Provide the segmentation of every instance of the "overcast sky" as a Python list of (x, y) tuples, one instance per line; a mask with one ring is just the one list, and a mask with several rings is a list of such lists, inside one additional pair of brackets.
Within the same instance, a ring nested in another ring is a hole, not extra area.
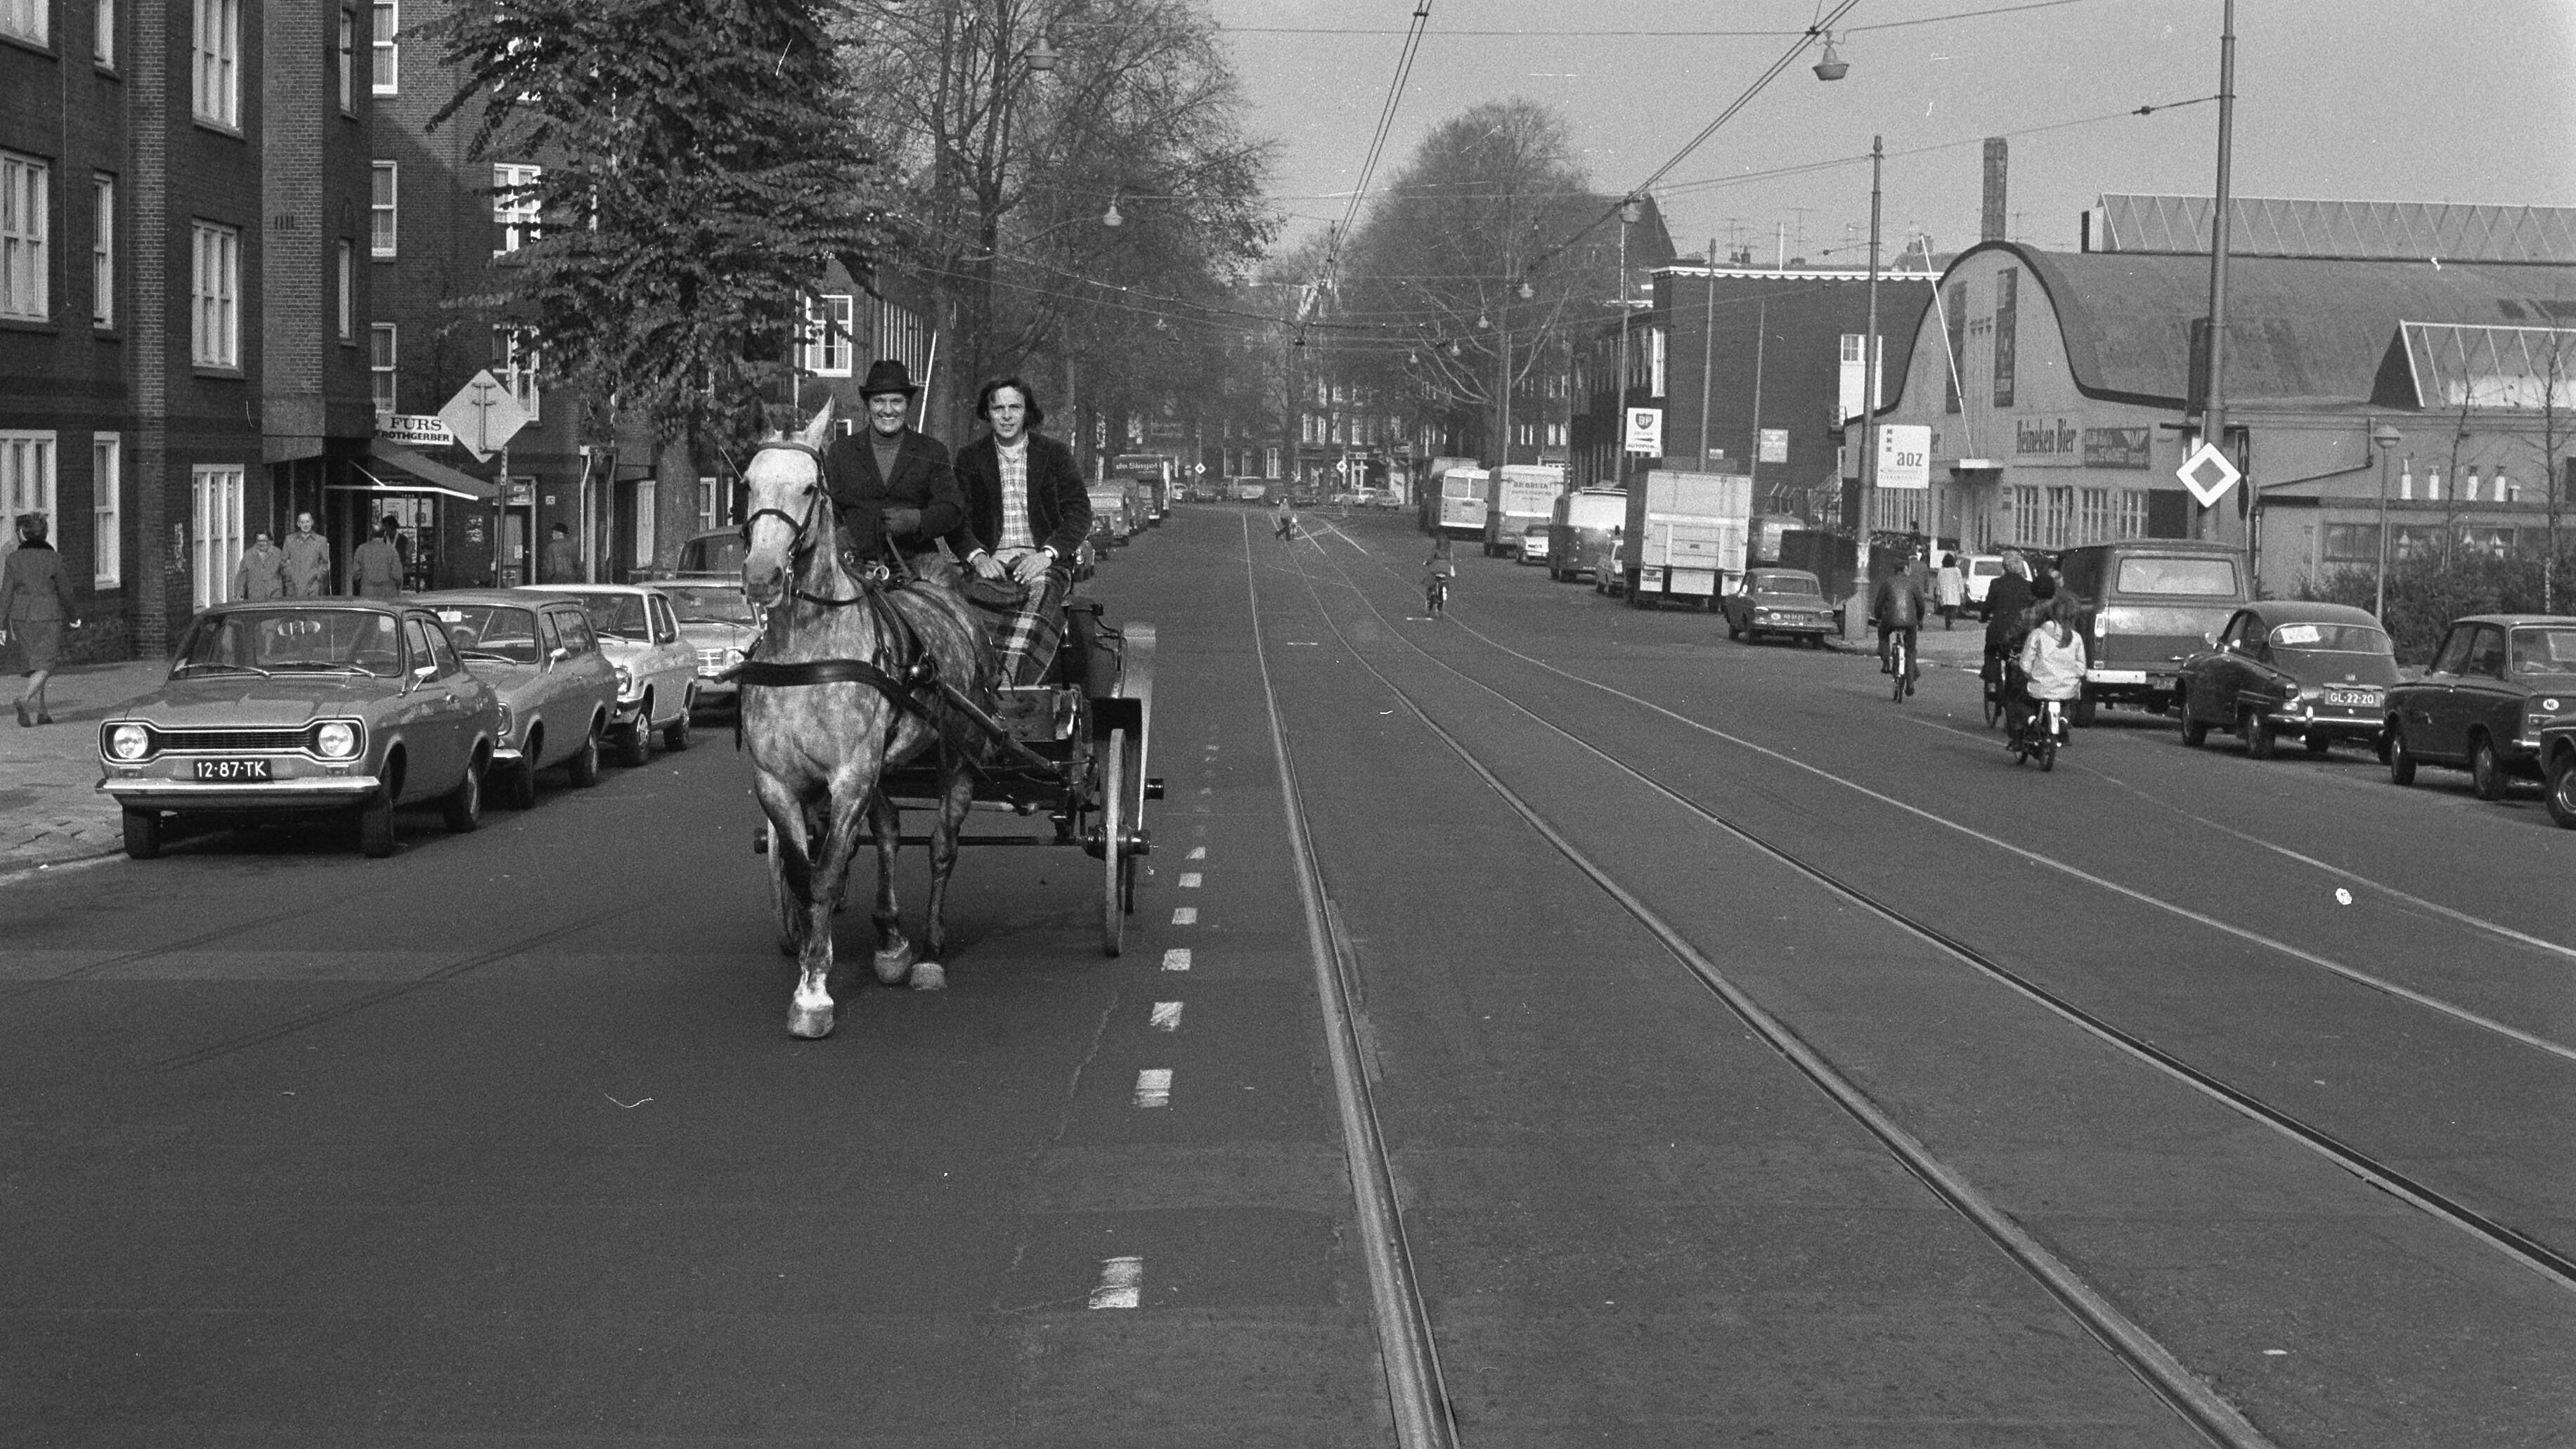
[[(2011, 235), (2039, 246), (2073, 248), (2079, 213), (2105, 192), (2209, 194), (2215, 170), (2217, 106), (2202, 103), (2138, 118), (2134, 109), (2216, 95), (2222, 0), (2077, 0), (1976, 16), (2030, 0), (1861, 0), (1837, 32), (1848, 78), (1821, 84), (1802, 56), (1655, 188), (1682, 252), (1738, 231), (1766, 262), (1782, 226), (1792, 254), (1860, 261), (1867, 230), (1871, 134), (1886, 138), (1884, 229), (1890, 249), (1917, 227), (1945, 252), (1977, 239), (1982, 137), (2009, 136)], [(2576, 0), (2247, 0), (2238, 6), (2234, 192), (2243, 195), (2576, 206)], [(1528, 96), (1566, 116), (1595, 189), (1617, 194), (1659, 170), (1794, 42), (1792, 34), (1691, 35), (1675, 31), (1802, 32), (1833, 0), (1649, 0), (1429, 0), (1430, 24), (1376, 177), (1383, 186), (1430, 127), (1486, 97)], [(1272, 189), (1295, 238), (1340, 218), (1363, 165), (1415, 0), (1209, 0), (1228, 35), (1255, 129), (1280, 144)], [(1756, 174), (1847, 159), (1849, 163), (1783, 177)]]

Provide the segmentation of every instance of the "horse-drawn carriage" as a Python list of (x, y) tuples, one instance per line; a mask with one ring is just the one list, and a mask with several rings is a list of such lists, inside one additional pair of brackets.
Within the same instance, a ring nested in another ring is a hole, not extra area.
[[(820, 461), (833, 419), (828, 406), (799, 437), (772, 438), (746, 465), (745, 591), (765, 617), (755, 656), (737, 667), (743, 732), (763, 813), (781, 950), (800, 961), (790, 1032), (811, 1039), (832, 1031), (832, 924), (864, 826), (879, 852), (874, 969), (880, 982), (930, 989), (945, 985), (945, 891), (961, 845), (1076, 846), (1100, 861), (1102, 950), (1117, 956), (1135, 894), (1137, 861), (1151, 849), (1142, 807), (1162, 792), (1147, 772), (1155, 633), (1149, 625), (1107, 628), (1091, 601), (1067, 602), (1063, 645), (1047, 678), (1030, 686), (998, 686), (986, 626), (953, 586), (856, 572), (845, 564)], [(902, 934), (894, 886), (896, 857), (903, 843), (928, 845), (931, 873), (923, 954)], [(1049, 830), (965, 835), (963, 824), (976, 808), (1028, 818), (1044, 814)], [(902, 809), (929, 809), (933, 827), (924, 837), (901, 834)]]

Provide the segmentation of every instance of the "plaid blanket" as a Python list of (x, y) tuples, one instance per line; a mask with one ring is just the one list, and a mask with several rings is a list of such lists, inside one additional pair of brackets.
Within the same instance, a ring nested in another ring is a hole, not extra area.
[(998, 660), (998, 682), (1004, 685), (1029, 685), (1043, 682), (1055, 658), (1063, 629), (1061, 604), (1070, 586), (1065, 574), (1050, 570), (1038, 587), (1027, 589), (1017, 606), (996, 607), (978, 600), (977, 606), (986, 623)]

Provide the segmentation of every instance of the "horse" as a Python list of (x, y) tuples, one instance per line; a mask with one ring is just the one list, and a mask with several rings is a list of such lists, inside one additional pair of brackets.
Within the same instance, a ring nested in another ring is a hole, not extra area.
[[(821, 466), (836, 410), (831, 401), (794, 437), (779, 432), (760, 444), (743, 471), (748, 501), (743, 579), (747, 597), (764, 615), (761, 635), (741, 673), (740, 737), (754, 764), (756, 796), (770, 824), (769, 862), (781, 953), (797, 958), (800, 973), (788, 1021), (792, 1036), (819, 1040), (834, 1029), (832, 921), (844, 894), (863, 823), (872, 829), (879, 859), (873, 967), (879, 982), (930, 991), (945, 986), (945, 901), (980, 752), (965, 715), (934, 680), (976, 702), (991, 699), (995, 667), (984, 631), (952, 584), (931, 578), (892, 587), (856, 576), (840, 557), (838, 521)], [(894, 877), (901, 840), (899, 813), (878, 788), (885, 769), (938, 749), (936, 820), (930, 838), (929, 912), (920, 955), (900, 929)]]

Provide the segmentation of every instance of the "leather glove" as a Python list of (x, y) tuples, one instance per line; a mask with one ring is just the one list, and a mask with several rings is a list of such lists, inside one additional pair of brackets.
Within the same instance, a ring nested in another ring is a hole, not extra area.
[(880, 523), (883, 530), (889, 534), (906, 535), (918, 533), (921, 525), (921, 509), (911, 506), (894, 505), (881, 508)]
[(971, 559), (971, 566), (979, 577), (989, 580), (997, 580), (1006, 576), (1007, 568), (999, 559), (989, 552), (978, 552)]
[(1053, 561), (1051, 554), (1040, 551), (1027, 554), (1019, 560), (1012, 573), (1018, 582), (1026, 586), (1035, 587), (1042, 582)]

